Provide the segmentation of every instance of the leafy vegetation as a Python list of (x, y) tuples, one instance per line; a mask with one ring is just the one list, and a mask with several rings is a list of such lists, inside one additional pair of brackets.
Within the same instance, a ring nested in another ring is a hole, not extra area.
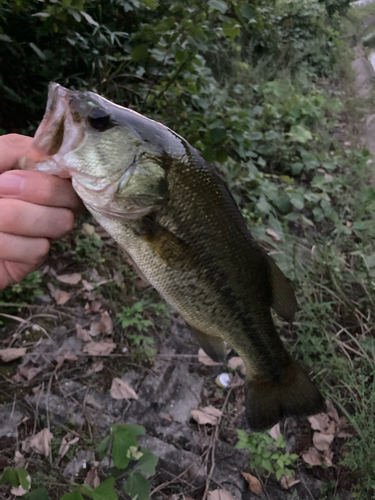
[[(374, 229), (375, 189), (369, 185), (371, 161), (368, 150), (362, 148), (353, 124), (360, 121), (358, 100), (351, 94), (348, 55), (344, 42), (342, 16), (347, 13), (349, 0), (279, 0), (275, 1), (211, 0), (203, 4), (197, 0), (114, 0), (110, 2), (91, 0), (3, 0), (0, 4), (0, 58), (2, 69), (0, 80), (0, 125), (2, 133), (14, 131), (32, 133), (43, 115), (48, 81), (56, 81), (71, 88), (92, 90), (162, 122), (186, 138), (224, 176), (254, 236), (264, 244), (292, 280), (298, 295), (300, 310), (293, 331), (280, 322), (281, 331), (292, 353), (315, 372), (318, 385), (337, 405), (350, 422), (352, 438), (339, 443), (334, 464), (343, 466), (347, 487), (360, 498), (375, 494), (374, 466), (375, 443), (372, 423), (375, 403), (374, 378), (374, 272), (375, 266)], [(135, 354), (145, 351), (148, 363), (156, 350), (151, 331), (156, 320), (165, 325), (166, 307), (135, 288), (135, 275), (120, 266), (120, 257), (95, 234), (78, 233), (55, 246), (56, 252), (69, 252), (74, 266), (94, 262), (98, 266), (117, 269), (119, 278), (97, 288), (111, 304)], [(114, 478), (126, 473), (125, 493), (146, 499), (148, 488), (139, 452), (136, 437), (128, 428), (114, 425), (97, 452), (110, 450), (117, 470), (101, 486), (108, 498), (115, 497)], [(285, 453), (281, 440), (274, 451), (266, 434), (247, 436), (242, 432), (239, 445), (251, 451), (252, 466), (260, 473), (289, 474), (297, 457)], [(39, 271), (1, 293), (2, 302), (32, 302), (44, 292), (46, 278)], [(81, 486), (64, 496), (64, 500), (80, 500), (83, 494), (95, 499), (104, 493)], [(361, 14), (358, 10), (345, 21), (360, 25)], [(17, 472), (7, 472), (8, 482), (13, 485)], [(138, 466), (139, 471), (130, 473), (129, 464)], [(127, 443), (126, 455), (117, 453)]]

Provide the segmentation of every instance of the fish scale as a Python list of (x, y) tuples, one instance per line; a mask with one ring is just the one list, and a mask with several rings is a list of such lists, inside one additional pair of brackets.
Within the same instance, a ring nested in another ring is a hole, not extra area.
[(324, 404), (322, 396), (303, 370), (289, 355), (276, 331), (271, 314), (271, 307), (287, 321), (292, 322), (297, 306), (293, 290), (288, 280), (274, 262), (252, 237), (234, 200), (224, 183), (216, 173), (184, 139), (166, 127), (132, 111), (114, 104), (91, 92), (71, 91), (51, 83), (46, 113), (34, 139), (32, 151), (24, 162), (25, 167), (72, 178), (73, 186), (93, 216), (132, 258), (144, 276), (181, 315), (207, 354), (217, 361), (225, 362), (226, 342), (243, 358), (246, 368), (246, 415), (252, 430), (262, 430), (272, 426), (285, 416), (309, 415), (322, 411)]

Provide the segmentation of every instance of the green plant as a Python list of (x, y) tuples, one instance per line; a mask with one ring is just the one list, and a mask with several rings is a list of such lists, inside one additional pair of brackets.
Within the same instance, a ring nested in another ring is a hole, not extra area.
[(102, 248), (103, 242), (99, 236), (95, 232), (87, 236), (79, 232), (75, 237), (75, 241), (76, 245), (75, 250), (76, 254), (75, 257), (77, 261), (87, 261), (98, 260), (98, 251)]
[(44, 291), (40, 286), (42, 283), (42, 279), (43, 273), (40, 271), (34, 271), (34, 272), (25, 277), (23, 281), (10, 286), (4, 290), (0, 292), (0, 301), (11, 302), (25, 302), (29, 303), (34, 301), (39, 296), (43, 295)]
[(298, 455), (285, 452), (285, 443), (281, 433), (278, 437), (276, 441), (267, 433), (256, 433), (249, 435), (245, 432), (241, 430), (237, 430), (239, 441), (235, 447), (238, 449), (247, 449), (250, 454), (250, 467), (255, 470), (260, 474), (264, 474), (266, 472), (275, 474), (278, 481), (283, 475), (292, 476), (294, 472), (293, 468), (298, 457)]
[(149, 327), (153, 325), (152, 321), (144, 318), (142, 314), (145, 309), (145, 307), (142, 301), (137, 301), (131, 307), (122, 306), (122, 311), (119, 313), (117, 313), (117, 316), (120, 321), (122, 328), (127, 328), (132, 326), (136, 327), (140, 331), (145, 331), (149, 329)]

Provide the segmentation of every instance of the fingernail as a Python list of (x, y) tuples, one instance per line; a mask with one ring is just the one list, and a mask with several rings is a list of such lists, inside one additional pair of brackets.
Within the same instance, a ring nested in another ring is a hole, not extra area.
[(25, 179), (21, 176), (7, 172), (0, 176), (0, 196), (15, 195), (19, 195), (24, 187)]

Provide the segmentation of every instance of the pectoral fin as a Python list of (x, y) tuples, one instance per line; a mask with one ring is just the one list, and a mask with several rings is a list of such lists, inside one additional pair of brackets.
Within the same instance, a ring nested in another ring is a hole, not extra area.
[(278, 314), (288, 322), (292, 322), (298, 307), (293, 289), (289, 280), (279, 268), (271, 257), (266, 255), (269, 272), (270, 282), (272, 290), (272, 302), (271, 306), (276, 312)]
[(193, 250), (180, 238), (151, 218), (149, 217), (143, 217), (142, 222), (144, 233), (142, 237), (154, 252), (159, 257), (171, 268), (177, 270), (186, 270), (190, 268), (193, 268), (197, 257)]
[(203, 332), (188, 324), (187, 323), (188, 328), (189, 328), (196, 338), (200, 346), (211, 359), (216, 362), (221, 363), (225, 362), (226, 356), (226, 347), (224, 342), (220, 338), (211, 336)]

